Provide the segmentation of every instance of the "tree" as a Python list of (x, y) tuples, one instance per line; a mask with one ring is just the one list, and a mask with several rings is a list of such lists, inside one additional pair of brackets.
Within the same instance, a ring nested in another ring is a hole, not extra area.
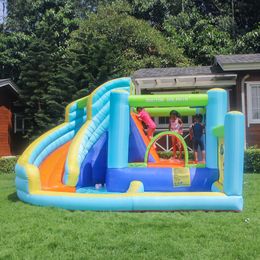
[(77, 90), (72, 82), (69, 78), (62, 79), (65, 76), (64, 71), (67, 65), (66, 52), (67, 42), (70, 34), (77, 26), (77, 22), (75, 19), (70, 5), (65, 4), (58, 8), (48, 9), (42, 14), (41, 18), (35, 25), (34, 33), (27, 49), (26, 54), (22, 61), (20, 79), (18, 83), (22, 91), (22, 99), (27, 117), (31, 118), (27, 133), (27, 138), (32, 138), (52, 127), (63, 118), (65, 105), (71, 101), (71, 97)]
[(209, 1), (203, 0), (197, 0), (193, 1), (205, 16), (211, 15), (215, 18), (228, 17), (231, 21), (232, 31), (233, 37), (243, 34), (252, 30), (260, 19), (260, 12), (255, 11), (260, 9), (260, 2), (257, 0), (228, 0), (230, 1), (222, 0), (213, 0)]
[(260, 11), (259, 13), (260, 7), (260, 1), (258, 0), (233, 0), (234, 6), (234, 19), (238, 28), (238, 33), (241, 34), (248, 32), (254, 29), (259, 22), (260, 20)]
[(260, 22), (257, 27), (253, 30), (247, 33), (238, 39), (236, 47), (236, 52), (241, 53), (260, 53)]
[(171, 15), (176, 15), (182, 11), (183, 3), (186, 0), (179, 0), (175, 1), (169, 0), (149, 0), (145, 1), (141, 0), (128, 0), (132, 10), (132, 15), (139, 19), (143, 19), (148, 21), (153, 25), (158, 28), (162, 28), (161, 27), (166, 18)]
[(8, 17), (5, 29), (0, 35), (0, 55), (1, 77), (10, 77), (17, 82), (21, 89), (27, 115), (32, 119), (27, 136), (32, 138), (54, 125), (59, 121), (63, 120), (64, 106), (72, 100), (87, 94), (98, 85), (112, 78), (131, 75), (138, 68), (155, 67), (185, 66), (192, 64), (210, 65), (215, 54), (226, 54), (238, 52), (259, 52), (259, 12), (255, 12), (259, 6), (258, 0), (247, 1), (243, 0), (178, 0), (174, 1), (168, 0), (112, 0), (8, 0)]
[(6, 32), (2, 32), (4, 33), (0, 33), (0, 64), (1, 68), (0, 73), (0, 78), (10, 78), (15, 81), (17, 81), (19, 76), (20, 70), (21, 61), (25, 55), (26, 49), (30, 41), (30, 36), (28, 36), (23, 33), (16, 32), (12, 33)]
[(129, 15), (129, 11), (124, 2), (117, 2), (116, 4), (108, 5), (99, 8), (96, 13), (89, 14), (88, 18), (80, 23), (79, 29), (72, 34), (72, 39), (70, 42), (70, 53), (73, 65), (75, 69), (75, 74), (74, 78), (81, 84), (85, 84), (91, 89), (101, 83), (109, 79), (122, 76), (129, 76), (134, 71), (140, 68), (151, 67), (161, 67), (181, 65), (185, 65), (189, 62), (183, 55), (181, 50), (177, 48), (174, 44), (170, 44), (160, 32), (153, 28), (146, 22), (135, 18)]
[(171, 42), (179, 47), (184, 49), (184, 54), (188, 57), (192, 59), (195, 64), (207, 65), (211, 63), (213, 59), (214, 55), (223, 54), (228, 54), (233, 52), (233, 42), (230, 35), (227, 31), (218, 28), (217, 21), (212, 18), (204, 18), (195, 6), (188, 13), (182, 12), (176, 16), (172, 16), (167, 19), (164, 24), (164, 29), (166, 34)]

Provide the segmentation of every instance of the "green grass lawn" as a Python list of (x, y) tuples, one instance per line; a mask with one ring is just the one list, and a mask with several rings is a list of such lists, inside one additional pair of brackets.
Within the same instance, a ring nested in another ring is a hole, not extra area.
[(68, 211), (60, 209), (31, 206), (18, 200), (15, 193), (14, 180), (14, 174), (9, 175), (0, 175), (0, 259), (113, 259), (226, 259), (260, 259), (260, 175), (245, 175), (244, 185), (245, 195), (245, 207), (243, 213), (225, 212), (175, 212), (153, 213), (125, 213)]

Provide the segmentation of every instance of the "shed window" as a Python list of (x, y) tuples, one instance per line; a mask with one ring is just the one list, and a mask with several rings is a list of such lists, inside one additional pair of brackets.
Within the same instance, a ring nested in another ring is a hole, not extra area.
[(248, 119), (248, 123), (254, 123), (259, 124), (260, 122), (260, 82), (256, 82), (258, 83), (248, 83), (247, 86), (247, 101)]
[[(156, 117), (155, 120), (156, 123), (158, 128), (162, 130), (162, 129), (167, 130), (168, 130), (169, 122), (169, 117)], [(184, 130), (189, 128), (189, 127), (192, 122), (192, 117), (190, 116), (182, 116), (181, 118), (183, 122), (183, 124)]]
[(15, 113), (14, 114), (14, 133), (21, 132), (24, 134), (25, 130), (26, 121), (30, 120), (28, 118), (24, 118), (22, 115)]
[(159, 125), (166, 125), (166, 127), (169, 123), (169, 117), (159, 117)]

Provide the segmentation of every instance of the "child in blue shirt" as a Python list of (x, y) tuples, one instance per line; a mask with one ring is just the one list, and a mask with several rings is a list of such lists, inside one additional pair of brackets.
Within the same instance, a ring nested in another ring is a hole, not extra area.
[(203, 135), (205, 127), (202, 123), (202, 116), (200, 115), (196, 115), (194, 119), (194, 123), (190, 126), (190, 135), (193, 145), (194, 152), (194, 156), (195, 162), (198, 162), (198, 148), (199, 146), (202, 153), (202, 162), (205, 163), (205, 148), (204, 144)]

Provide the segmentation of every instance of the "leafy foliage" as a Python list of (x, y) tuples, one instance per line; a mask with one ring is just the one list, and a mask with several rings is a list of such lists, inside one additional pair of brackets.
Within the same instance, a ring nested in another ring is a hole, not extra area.
[(0, 158), (0, 175), (3, 174), (12, 174), (14, 173), (15, 165), (17, 161), (17, 157), (2, 157), (4, 158)]
[(193, 7), (190, 13), (186, 13), (182, 12), (176, 16), (171, 16), (165, 21), (164, 28), (170, 40), (178, 46), (184, 49), (184, 53), (193, 60), (195, 64), (200, 64), (207, 65), (211, 63), (214, 55), (221, 54), (228, 54), (232, 52), (233, 43), (228, 32), (223, 31), (223, 29), (218, 28), (215, 20), (209, 18), (203, 17), (195, 7)]
[(139, 19), (143, 19), (149, 21), (150, 23), (158, 28), (160, 28), (166, 18), (170, 15), (176, 15), (181, 12), (182, 8), (182, 4), (184, 1), (179, 0), (175, 1), (167, 0), (149, 0), (145, 1), (139, 0), (129, 0), (128, 2), (130, 3), (132, 10), (132, 14)]
[(27, 128), (26, 137), (33, 138), (63, 119), (64, 105), (72, 100), (87, 94), (91, 90), (108, 79), (129, 75), (138, 68), (153, 67), (184, 66), (193, 64), (208, 65), (212, 62), (213, 56), (217, 54), (260, 52), (259, 37), (259, 12), (254, 11), (259, 9), (259, 0), (234, 0), (230, 1), (218, 0), (207, 1), (203, 0), (149, 0), (145, 1), (137, 0), (91, 0), (87, 1), (65, 0), (8, 0), (8, 16), (5, 24), (0, 27), (0, 62), (2, 78), (12, 78), (19, 86), (22, 91), (22, 100), (25, 110), (26, 118), (30, 118), (30, 124)]
[(254, 148), (250, 148), (245, 151), (245, 172), (254, 173), (259, 173), (260, 171), (260, 149), (257, 149), (253, 147)]
[(17, 81), (19, 76), (21, 65), (21, 60), (25, 57), (26, 53), (26, 49), (31, 39), (31, 37), (20, 32), (17, 32), (13, 33), (0, 33), (0, 63), (1, 67), (0, 74), (0, 78), (10, 78), (16, 81)]
[(147, 23), (132, 17), (124, 10), (120, 9), (120, 5), (112, 5), (99, 8), (96, 14), (90, 14), (87, 20), (81, 22), (78, 30), (73, 33), (69, 48), (74, 69), (77, 66), (75, 79), (85, 79), (84, 83), (88, 85), (91, 89), (97, 85), (111, 78), (129, 75), (137, 69), (147, 67), (161, 67), (181, 65), (186, 65), (188, 61), (177, 47), (169, 43), (161, 33), (153, 28)]
[(60, 121), (64, 111), (64, 106), (71, 101), (71, 95), (78, 90), (73, 88), (73, 84), (64, 72), (64, 68), (67, 64), (66, 55), (67, 40), (71, 32), (77, 28), (77, 21), (73, 19), (74, 16), (70, 6), (66, 4), (57, 8), (47, 9), (41, 18), (41, 20), (36, 22), (34, 33), (26, 51), (26, 55), (22, 60), (19, 84), (22, 90), (22, 101), (25, 106), (25, 111), (26, 117), (31, 119), (27, 129), (26, 137), (30, 138), (34, 138), (36, 134), (43, 132), (52, 127)]
[(260, 23), (258, 23), (258, 26), (253, 30), (249, 32), (244, 35), (238, 40), (236, 48), (237, 52), (242, 53), (259, 53), (260, 51)]

